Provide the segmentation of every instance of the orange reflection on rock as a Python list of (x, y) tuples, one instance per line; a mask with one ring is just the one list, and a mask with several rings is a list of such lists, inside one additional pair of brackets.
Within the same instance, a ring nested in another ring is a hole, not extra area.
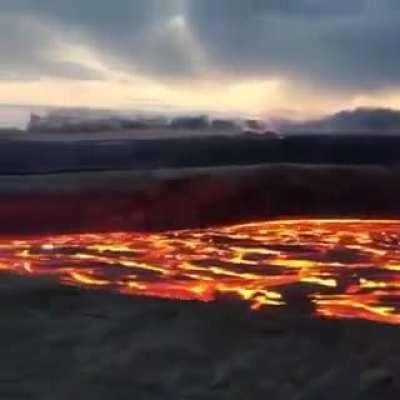
[(26, 275), (54, 275), (67, 284), (112, 291), (130, 295), (210, 302), (218, 297), (233, 296), (243, 300), (254, 310), (271, 307), (311, 312), (318, 316), (332, 318), (358, 318), (387, 323), (400, 324), (400, 221), (334, 220), (294, 220), (288, 221), (265, 222), (226, 227), (170, 232), (157, 234), (123, 233), (63, 235), (14, 240), (0, 239), (0, 269)]

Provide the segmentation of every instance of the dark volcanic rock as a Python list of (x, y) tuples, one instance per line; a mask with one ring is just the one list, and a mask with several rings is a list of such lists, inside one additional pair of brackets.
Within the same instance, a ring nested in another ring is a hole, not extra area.
[[(80, 291), (78, 303), (61, 286), (48, 288), (49, 282), (1, 275), (0, 296), (7, 296), (11, 293), (20, 298), (16, 307), (2, 307), (0, 323), (0, 399), (27, 398), (36, 400), (71, 399), (181, 399), (255, 399), (266, 398), (282, 400), (299, 399), (350, 400), (357, 399), (398, 399), (397, 378), (400, 374), (400, 365), (395, 359), (400, 350), (398, 338), (399, 328), (362, 322), (309, 320), (294, 313), (282, 315), (267, 309), (261, 312), (251, 312), (242, 304), (222, 300), (208, 304), (170, 302), (153, 299), (128, 298), (110, 294)], [(44, 284), (43, 295), (54, 300), (52, 307), (41, 307), (31, 304), (33, 293), (41, 292), (40, 284)], [(69, 304), (75, 304), (69, 313), (60, 312)], [(59, 296), (65, 298), (62, 307), (56, 300)]]

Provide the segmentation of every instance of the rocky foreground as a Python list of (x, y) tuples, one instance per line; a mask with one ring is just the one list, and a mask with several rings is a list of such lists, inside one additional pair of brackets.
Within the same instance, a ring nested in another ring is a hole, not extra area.
[(61, 286), (50, 279), (29, 279), (2, 273), (0, 277), (0, 399), (60, 399), (150, 399), (230, 399), (280, 399), (284, 400), (319, 399), (397, 399), (400, 395), (400, 327), (374, 324), (361, 321), (323, 321), (289, 312), (283, 315), (276, 311), (250, 312), (246, 305), (226, 300), (208, 304), (179, 302), (127, 297)]

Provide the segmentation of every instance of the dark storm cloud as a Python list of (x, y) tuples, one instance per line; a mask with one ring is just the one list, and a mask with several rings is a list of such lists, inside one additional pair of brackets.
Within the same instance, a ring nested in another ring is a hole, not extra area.
[(72, 33), (75, 38), (81, 36), (83, 44), (92, 46), (110, 60), (117, 61), (129, 71), (131, 66), (140, 67), (144, 70), (156, 73), (183, 73), (187, 68), (184, 51), (177, 44), (173, 32), (159, 29), (174, 15), (175, 7), (167, 5), (165, 1), (157, 0), (134, 1), (130, 0), (107, 1), (89, 0), (1, 0), (0, 10), (3, 17), (0, 23), (0, 49), (3, 58), (8, 60), (0, 70), (0, 78), (19, 76), (22, 80), (27, 76), (38, 76), (39, 72), (53, 76), (79, 77), (83, 79), (98, 77), (95, 71), (89, 71), (85, 68), (71, 63), (58, 63), (45, 56), (44, 50), (52, 46), (52, 38), (31, 26), (29, 21), (36, 21), (43, 25), (49, 24), (52, 28), (57, 27), (67, 33)]
[[(80, 0), (2, 0), (0, 7), (2, 14), (7, 14), (9, 19), (28, 16), (71, 33), (101, 53), (107, 59), (130, 71), (137, 71), (164, 77), (190, 77), (198, 72), (194, 60), (181, 36), (184, 28), (191, 32), (208, 59), (210, 68), (244, 77), (284, 76), (302, 81), (355, 90), (379, 88), (400, 83), (400, 55), (397, 42), (400, 35), (400, 3), (396, 0), (215, 0), (120, 0), (116, 1)], [(11, 24), (5, 29), (3, 23), (0, 27), (0, 44), (2, 63), (10, 38), (15, 51), (9, 51), (9, 64), (35, 75), (38, 69), (48, 74), (87, 78), (96, 77), (95, 72), (78, 65), (55, 62), (43, 56), (41, 49), (49, 45), (49, 39), (33, 33), (24, 39), (18, 38), (19, 32)], [(171, 23), (174, 17), (184, 15), (187, 23), (186, 27)], [(32, 58), (31, 68), (26, 68), (27, 54)]]
[(348, 85), (366, 88), (392, 84), (400, 82), (400, 55), (396, 49), (400, 31), (399, 3), (394, 1), (340, 0), (330, 1), (306, 0), (266, 1), (254, 0), (245, 2), (238, 0), (204, 0), (191, 3), (192, 23), (202, 41), (209, 44), (209, 52), (214, 56), (217, 63), (239, 74), (252, 72), (256, 74), (270, 73), (283, 74), (301, 79), (316, 80), (330, 84)]
[(48, 51), (53, 45), (52, 37), (35, 25), (26, 20), (21, 19), (19, 15), (15, 14), (5, 15), (3, 13), (0, 17), (0, 80), (33, 80), (48, 77), (54, 77), (76, 79), (94, 79), (99, 77), (98, 72), (93, 71), (78, 63), (61, 61), (54, 59), (48, 55)]
[(74, 26), (81, 26), (90, 31), (91, 30), (99, 31), (103, 29), (107, 31), (110, 27), (114, 30), (121, 31), (136, 29), (140, 30), (154, 10), (155, 0), (137, 1), (128, 0), (108, 1), (87, 0), (83, 1), (79, 0), (2, 0), (1, 5), (1, 11), (26, 15), (27, 14), (54, 18)]

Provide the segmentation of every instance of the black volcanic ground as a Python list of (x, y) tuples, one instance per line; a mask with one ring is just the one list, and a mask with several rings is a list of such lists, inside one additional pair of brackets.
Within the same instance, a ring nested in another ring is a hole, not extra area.
[(128, 139), (118, 140), (74, 140), (74, 134), (62, 136), (67, 140), (35, 140), (35, 134), (28, 134), (29, 141), (22, 140), (24, 133), (16, 140), (10, 139), (0, 140), (0, 174), (23, 174), (84, 171), (196, 167), (211, 167), (233, 165), (251, 165), (263, 163), (283, 163), (359, 165), (376, 164), (393, 165), (400, 161), (400, 136), (392, 135), (374, 135), (368, 134), (347, 135), (343, 133), (339, 135), (293, 135), (280, 139), (276, 139), (253, 134), (233, 136), (224, 136), (141, 140)]
[(0, 323), (0, 399), (74, 400), (169, 400), (182, 399), (205, 400), (256, 400), (264, 398), (278, 400), (394, 400), (400, 397), (399, 328), (358, 321), (325, 321), (306, 318), (296, 313), (281, 315), (266, 311), (254, 313), (242, 304), (225, 302), (205, 304), (125, 297), (62, 287), (49, 280), (33, 280), (2, 275), (0, 281), (0, 308), (2, 316)]
[(0, 146), (0, 233), (8, 234), (60, 232), (176, 229), (289, 217), (335, 217), (390, 218), (400, 216), (400, 136), (388, 135), (300, 135), (277, 139), (254, 135), (202, 137), (146, 140), (104, 140), (98, 139), (74, 140), (74, 135), (55, 135), (53, 140), (35, 139), (35, 134), (29, 134), (26, 141), (22, 138), (2, 140)]

